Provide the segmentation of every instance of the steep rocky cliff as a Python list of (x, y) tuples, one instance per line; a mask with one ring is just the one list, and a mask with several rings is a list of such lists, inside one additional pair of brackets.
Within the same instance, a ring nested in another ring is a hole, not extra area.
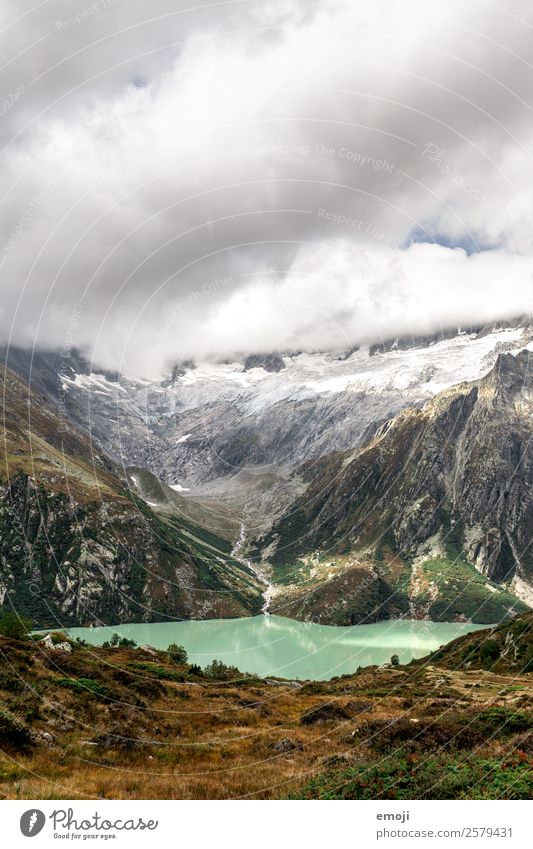
[[(339, 452), (304, 466), (298, 471), (309, 484), (306, 492), (261, 544), (266, 545), (277, 568), (286, 574), (289, 563), (306, 562), (309, 551), (317, 551), (322, 559), (346, 558), (348, 552), (357, 552), (377, 578), (389, 577), (389, 598), (423, 599), (417, 610), (435, 617), (460, 608), (452, 599), (458, 576), (473, 585), (478, 580), (470, 567), (487, 580), (490, 597), (474, 612), (470, 603), (464, 606), (466, 616), (484, 616), (499, 599), (504, 610), (510, 599), (499, 594), (504, 587), (529, 602), (533, 599), (533, 448), (533, 352), (525, 350), (517, 355), (502, 354), (486, 377), (445, 390), (420, 409), (407, 409), (382, 427), (365, 446), (352, 452)], [(391, 565), (399, 575), (391, 575)]]

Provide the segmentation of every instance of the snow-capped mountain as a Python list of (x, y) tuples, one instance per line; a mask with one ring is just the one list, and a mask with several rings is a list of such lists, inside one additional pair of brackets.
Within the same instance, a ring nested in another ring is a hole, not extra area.
[[(529, 319), (505, 325), (420, 339), (398, 339), (360, 350), (236, 356), (225, 362), (183, 363), (156, 382), (97, 370), (74, 350), (67, 358), (42, 352), (32, 355), (13, 348), (5, 359), (59, 407), (60, 415), (90, 434), (92, 445), (108, 454), (134, 498), (140, 496), (149, 508), (189, 534), (228, 546), (228, 576), (241, 567), (254, 583), (253, 609), (259, 605), (288, 616), (343, 624), (406, 615), (495, 621), (512, 609), (525, 609), (533, 600), (527, 540), (531, 532), (528, 493), (530, 477), (529, 367), (533, 348), (533, 329)], [(510, 383), (492, 380), (496, 363), (504, 364)], [(514, 474), (511, 501), (506, 484), (515, 463), (521, 474)], [(523, 446), (520, 462), (514, 448)], [(214, 607), (201, 614), (214, 616)]]
[[(272, 370), (272, 360), (259, 357), (231, 362), (206, 362), (175, 369), (173, 378), (153, 382), (97, 371), (74, 352), (68, 362), (62, 361), (59, 377), (53, 355), (36, 353), (31, 364), (31, 382), (56, 401), (59, 396), (68, 415), (124, 466), (137, 465), (150, 469), (169, 485), (194, 491), (217, 479), (227, 479), (244, 470), (281, 473), (311, 458), (354, 447), (375, 428), (406, 406), (419, 405), (453, 384), (477, 379), (490, 370), (500, 352), (518, 352), (530, 344), (533, 334), (529, 321), (522, 321), (503, 327), (423, 340), (395, 340), (383, 346), (352, 351), (301, 353), (278, 357), (277, 370)], [(21, 371), (20, 352), (10, 352), (9, 364)]]

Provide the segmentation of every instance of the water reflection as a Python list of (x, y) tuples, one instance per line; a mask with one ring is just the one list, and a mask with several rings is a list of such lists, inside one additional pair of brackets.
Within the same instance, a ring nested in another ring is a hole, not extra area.
[(138, 643), (165, 650), (170, 643), (182, 644), (187, 649), (190, 662), (205, 666), (215, 657), (242, 670), (262, 675), (305, 679), (326, 680), (334, 676), (354, 672), (357, 668), (389, 661), (392, 654), (398, 654), (401, 663), (420, 657), (463, 634), (486, 626), (457, 623), (442, 623), (398, 620), (347, 627), (335, 627), (300, 622), (275, 616), (259, 616), (251, 618), (224, 620), (190, 621), (124, 625), (98, 628), (72, 628), (69, 632), (73, 637), (80, 636), (94, 645), (100, 645), (115, 632)]

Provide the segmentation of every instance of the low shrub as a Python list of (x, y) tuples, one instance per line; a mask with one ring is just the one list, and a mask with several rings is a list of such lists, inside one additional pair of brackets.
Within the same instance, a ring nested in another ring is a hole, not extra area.
[(531, 759), (518, 753), (504, 760), (478, 757), (461, 760), (441, 754), (434, 757), (421, 759), (419, 763), (412, 756), (389, 758), (368, 764), (359, 764), (348, 769), (333, 769), (314, 778), (293, 798), (314, 799), (374, 799), (397, 800), (422, 799), (446, 800), (451, 799), (531, 799)]
[(186, 649), (182, 645), (178, 645), (174, 643), (168, 646), (167, 653), (169, 660), (177, 665), (183, 665), (187, 664), (188, 660), (188, 655)]
[(0, 742), (5, 745), (20, 749), (26, 748), (32, 744), (32, 737), (30, 729), (21, 717), (11, 711), (4, 705), (0, 705)]
[(7, 638), (20, 640), (26, 638), (31, 630), (32, 625), (30, 620), (20, 617), (16, 613), (4, 612), (0, 617), (0, 635), (7, 637)]
[(209, 665), (205, 667), (204, 672), (205, 676), (220, 681), (229, 681), (243, 678), (243, 674), (234, 666), (227, 665), (220, 660), (214, 659)]
[(54, 683), (60, 686), (71, 689), (79, 693), (88, 693), (102, 699), (109, 698), (109, 692), (107, 688), (99, 682), (93, 679), (82, 677), (81, 678), (75, 679), (67, 678), (55, 679)]
[(485, 639), (481, 645), (480, 650), (480, 658), (482, 662), (486, 667), (490, 667), (500, 656), (500, 645), (498, 641), (494, 639)]
[(110, 639), (102, 644), (102, 648), (135, 648), (137, 645), (136, 641), (128, 638), (122, 637), (117, 633), (115, 632)]
[(133, 662), (129, 664), (130, 668), (145, 672), (157, 679), (173, 681), (180, 683), (187, 681), (187, 675), (181, 672), (170, 670), (155, 663), (145, 662)]

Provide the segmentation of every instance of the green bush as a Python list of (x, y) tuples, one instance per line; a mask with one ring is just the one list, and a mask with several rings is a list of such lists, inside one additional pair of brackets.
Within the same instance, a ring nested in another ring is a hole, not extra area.
[(76, 679), (68, 678), (56, 679), (54, 683), (73, 690), (79, 693), (89, 693), (99, 698), (107, 698), (109, 694), (107, 688), (99, 682), (93, 679), (82, 677)]
[(170, 660), (174, 663), (178, 665), (183, 665), (187, 664), (188, 660), (188, 655), (186, 650), (183, 646), (173, 643), (168, 646), (167, 653)]
[(135, 648), (137, 645), (136, 641), (128, 638), (120, 637), (118, 633), (114, 632), (110, 640), (103, 643), (101, 648)]
[(480, 650), (480, 658), (484, 665), (489, 666), (500, 657), (500, 646), (497, 640), (493, 639), (485, 639), (481, 645)]
[(412, 723), (413, 717), (402, 716), (387, 720), (370, 720), (357, 729), (356, 738), (372, 747), (377, 752), (389, 751), (397, 757), (402, 754), (424, 751), (434, 751), (446, 747), (449, 751), (469, 749), (483, 744), (488, 740), (505, 739), (514, 734), (529, 731), (533, 728), (533, 716), (531, 712), (495, 706), (476, 712), (449, 712), (430, 718), (423, 717)]
[(499, 758), (479, 758), (459, 760), (455, 755), (448, 756), (442, 754), (422, 760), (418, 764), (403, 756), (388, 758), (372, 764), (359, 764), (347, 770), (333, 769), (314, 778), (304, 786), (296, 798), (405, 800), (414, 799), (432, 799), (437, 800), (460, 799), (500, 799), (531, 798), (531, 764), (517, 756), (512, 756), (506, 760)]
[(64, 632), (51, 632), (50, 635), (53, 645), (56, 645), (60, 643), (69, 641), (68, 635)]
[(170, 670), (155, 663), (145, 662), (137, 662), (129, 664), (130, 668), (144, 671), (149, 673), (158, 679), (173, 681), (181, 683), (187, 680), (187, 675), (181, 672)]
[(0, 618), (0, 634), (8, 638), (15, 639), (24, 639), (31, 630), (32, 625), (29, 620), (18, 616), (16, 613), (4, 612)]
[(530, 731), (533, 727), (533, 712), (513, 709), (502, 706), (492, 706), (478, 713), (473, 724), (480, 728), (485, 729), (487, 736), (505, 737), (515, 733), (526, 731)]
[(230, 666), (219, 660), (215, 659), (205, 668), (204, 672), (206, 676), (217, 680), (225, 681), (242, 678), (242, 673), (234, 666)]
[(397, 654), (393, 654), (390, 659), (390, 662), (392, 666), (399, 666), (400, 664), (399, 656)]
[(533, 647), (530, 647), (527, 651), (523, 662), (522, 669), (523, 673), (533, 672)]

